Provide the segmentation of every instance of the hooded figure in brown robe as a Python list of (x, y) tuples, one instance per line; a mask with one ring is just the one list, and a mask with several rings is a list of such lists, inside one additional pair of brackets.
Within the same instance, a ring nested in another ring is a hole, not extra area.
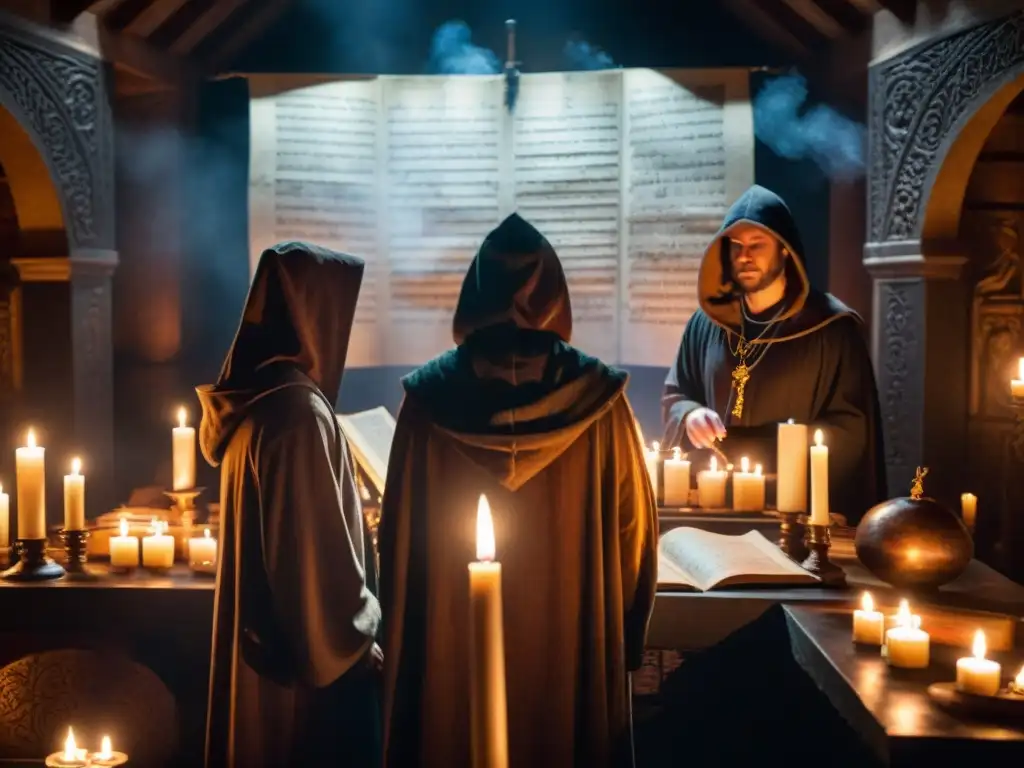
[(656, 508), (633, 415), (625, 393), (626, 375), (570, 346), (572, 315), (566, 282), (558, 257), (544, 237), (518, 215), (512, 215), (487, 237), (465, 276), (454, 319), (455, 347), (403, 379), (405, 394), (391, 455), (379, 531), (385, 665), (385, 765), (389, 768), (462, 768), (470, 765), (469, 609), (467, 564), (474, 560), (477, 502), (485, 494), (493, 512), (497, 558), (502, 567), (510, 765), (514, 768), (600, 768), (631, 757), (629, 671), (639, 668), (656, 587)]
[(239, 328), (216, 385), (198, 388), (203, 411), (199, 442), (206, 460), (221, 467), (220, 558), (215, 606), (206, 768), (288, 768), (319, 758), (345, 756), (346, 766), (374, 766), (379, 759), (379, 698), (369, 663), (380, 618), (372, 556), (347, 446), (335, 418), (334, 403), (338, 397), (364, 264), (361, 260), (302, 243), (281, 243), (262, 254)]

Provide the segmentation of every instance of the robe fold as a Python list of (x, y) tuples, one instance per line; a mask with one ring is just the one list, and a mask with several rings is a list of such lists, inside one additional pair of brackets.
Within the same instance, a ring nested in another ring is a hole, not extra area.
[(454, 321), (456, 347), (403, 379), (406, 396), (399, 415), (386, 484), (379, 534), (385, 665), (385, 765), (389, 768), (464, 768), (470, 765), (469, 609), (467, 564), (475, 559), (475, 524), (478, 497), (486, 494), (492, 508), (498, 560), (502, 568), (510, 765), (514, 768), (597, 768), (631, 761), (628, 672), (639, 667), (656, 587), (657, 513), (632, 412), (625, 394), (626, 375), (570, 347), (571, 309), (563, 272), (553, 249), (535, 229), (514, 214), (488, 236), (466, 275)]
[[(881, 422), (876, 383), (861, 318), (836, 298), (811, 287), (803, 263), (803, 249), (797, 225), (785, 203), (773, 192), (755, 185), (735, 202), (704, 255), (698, 278), (699, 309), (690, 317), (666, 380), (662, 400), (665, 446), (691, 447), (686, 437), (685, 420), (690, 411), (702, 406), (712, 409), (730, 426), (759, 427), (793, 419), (822, 431), (829, 450), (830, 508), (855, 525), (869, 508), (884, 498), (886, 487)], [(752, 318), (761, 325), (748, 323), (741, 314), (741, 296), (731, 278), (728, 238), (731, 228), (743, 223), (757, 225), (779, 240), (789, 253), (786, 263), (786, 294), (781, 305)], [(750, 359), (757, 359), (745, 388), (745, 401), (740, 418), (731, 415), (737, 394), (731, 376), (739, 361), (734, 352), (741, 334), (756, 347)], [(761, 339), (755, 338), (779, 310), (778, 321)], [(728, 436), (722, 447), (728, 452)]]
[(350, 455), (334, 414), (363, 267), (360, 260), (301, 243), (286, 243), (267, 250), (261, 258), (238, 331), (217, 383), (197, 390), (203, 410), (199, 441), (206, 460), (221, 468), (220, 557), (215, 605), (206, 759), (207, 768), (285, 768), (345, 753), (348, 766), (376, 766), (380, 760), (379, 684), (363, 660), (375, 638), (380, 617), (373, 560)]

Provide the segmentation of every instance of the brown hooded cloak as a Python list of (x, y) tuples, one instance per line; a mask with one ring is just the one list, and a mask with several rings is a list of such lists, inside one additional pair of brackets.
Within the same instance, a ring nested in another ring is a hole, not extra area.
[(262, 253), (239, 329), (216, 384), (197, 389), (203, 411), (200, 435), (202, 453), (213, 466), (221, 465), (221, 552), (216, 593), (207, 744), (207, 768), (287, 768), (329, 755), (345, 755), (350, 766), (373, 766), (379, 756), (379, 704), (370, 672), (361, 659), (372, 644), (380, 620), (379, 604), (373, 594), (375, 574), (348, 449), (334, 416), (364, 264), (361, 260), (302, 243), (283, 243)]
[[(717, 412), (727, 428), (772, 426), (789, 418), (822, 430), (830, 452), (830, 508), (854, 523), (883, 496), (886, 484), (880, 415), (876, 385), (861, 318), (836, 298), (811, 287), (803, 263), (803, 249), (797, 226), (785, 202), (770, 190), (754, 185), (734, 203), (703, 257), (698, 283), (700, 309), (688, 321), (676, 358), (667, 375), (662, 400), (665, 446), (686, 445), (685, 416), (702, 405)], [(741, 296), (732, 282), (727, 240), (730, 229), (741, 223), (755, 224), (776, 237), (789, 252), (786, 265), (786, 294), (781, 304), (751, 318), (760, 323), (748, 324), (741, 314)], [(731, 415), (736, 393), (730, 375), (739, 362), (733, 352), (740, 333), (759, 346), (770, 345), (751, 372), (745, 391), (745, 403), (739, 420)], [(778, 320), (760, 339), (756, 339), (772, 317)], [(773, 434), (767, 451), (776, 449)]]
[(385, 633), (385, 765), (389, 768), (462, 768), (470, 764), (468, 563), (475, 559), (475, 524), (478, 496), (486, 494), (493, 512), (498, 562), (502, 565), (510, 763), (513, 768), (598, 768), (612, 764), (613, 751), (628, 755), (630, 728), (628, 671), (639, 667), (656, 587), (656, 510), (632, 413), (625, 394), (626, 375), (569, 346), (572, 316), (564, 273), (552, 247), (530, 224), (513, 214), (486, 238), (464, 281), (453, 322), (457, 346), (403, 379), (406, 397), (399, 416), (384, 496), (380, 529), (381, 595)]

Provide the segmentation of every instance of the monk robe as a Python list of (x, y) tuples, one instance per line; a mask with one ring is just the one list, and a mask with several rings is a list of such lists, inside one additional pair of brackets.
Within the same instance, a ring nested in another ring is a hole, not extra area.
[[(666, 445), (689, 447), (684, 424), (687, 414), (702, 405), (717, 412), (726, 427), (771, 425), (791, 419), (810, 425), (810, 431), (820, 428), (829, 448), (830, 508), (854, 523), (885, 494), (885, 470), (877, 390), (861, 318), (838, 299), (811, 286), (804, 267), (802, 242), (796, 223), (784, 201), (773, 192), (754, 185), (735, 202), (703, 256), (698, 279), (699, 308), (688, 321), (674, 362), (667, 375), (662, 402)], [(742, 223), (757, 225), (779, 240), (790, 255), (786, 261), (786, 293), (780, 304), (744, 318), (740, 293), (731, 276), (728, 238), (731, 228)], [(740, 336), (759, 347), (767, 346), (746, 383), (741, 416), (732, 415), (737, 394), (732, 375), (740, 361), (734, 352)], [(774, 318), (775, 322), (760, 339), (756, 338)]]
[(567, 286), (559, 260), (546, 239), (516, 214), (488, 235), (465, 276), (454, 319), (455, 347), (403, 379), (406, 396), (396, 426), (380, 522), (381, 595), (385, 632), (385, 765), (389, 768), (464, 768), (470, 765), (470, 721), (468, 563), (475, 560), (475, 528), (478, 498), (484, 493), (492, 508), (497, 555), (502, 567), (510, 766), (514, 768), (599, 768), (612, 764), (612, 754), (630, 756), (630, 697), (628, 672), (639, 667), (656, 586), (656, 509), (631, 409), (625, 394), (626, 375), (569, 346), (572, 318)]
[(200, 439), (204, 457), (221, 471), (220, 558), (216, 590), (206, 767), (285, 768), (345, 754), (346, 766), (374, 766), (379, 759), (379, 696), (365, 657), (374, 640), (380, 617), (370, 545), (347, 447), (334, 415), (364, 264), (358, 259), (300, 243), (284, 243), (262, 253), (237, 335), (215, 385), (197, 389), (203, 410)]

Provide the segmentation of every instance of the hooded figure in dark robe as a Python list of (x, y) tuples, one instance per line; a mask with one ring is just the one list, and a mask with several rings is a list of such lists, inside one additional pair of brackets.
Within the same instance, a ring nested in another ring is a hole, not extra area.
[(770, 190), (754, 185), (731, 206), (720, 229), (705, 252), (698, 277), (699, 308), (688, 322), (674, 363), (669, 370), (662, 399), (666, 446), (704, 447), (727, 436), (729, 428), (767, 426), (791, 419), (822, 431), (829, 453), (830, 508), (854, 523), (884, 495), (886, 485), (880, 416), (876, 385), (861, 318), (836, 298), (811, 287), (803, 263), (803, 247), (797, 226), (785, 202)]
[(368, 659), (380, 652), (373, 645), (380, 618), (372, 553), (347, 447), (333, 410), (339, 392), (364, 264), (361, 260), (302, 243), (283, 243), (263, 252), (245, 306), (241, 324), (216, 384), (197, 389), (203, 411), (200, 435), (202, 453), (211, 465), (221, 467), (220, 559), (215, 604), (206, 768), (286, 768), (344, 754), (346, 766), (375, 766), (380, 754), (378, 684)]
[(475, 560), (476, 513), (480, 494), (486, 495), (493, 513), (497, 558), (502, 567), (510, 767), (515, 768), (600, 768), (631, 757), (629, 671), (639, 668), (656, 587), (656, 508), (632, 411), (625, 394), (626, 375), (569, 346), (573, 316), (561, 263), (545, 238), (518, 215), (512, 215), (486, 238), (465, 276), (454, 319), (455, 347), (403, 379), (405, 395), (390, 459), (379, 532), (385, 664), (385, 767), (390, 768), (466, 768), (470, 765), (469, 594), (467, 564)]

